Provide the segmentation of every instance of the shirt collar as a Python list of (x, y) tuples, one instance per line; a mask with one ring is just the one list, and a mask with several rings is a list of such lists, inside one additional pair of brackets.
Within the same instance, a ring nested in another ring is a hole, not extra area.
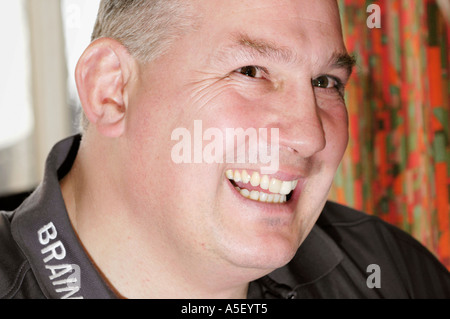
[(334, 241), (323, 229), (321, 223), (320, 217), (319, 220), (301, 245), (294, 257), (287, 265), (276, 270), (264, 277), (251, 284), (249, 288), (248, 298), (260, 298), (264, 295), (262, 290), (268, 290), (270, 294), (276, 297), (287, 298), (295, 298), (296, 290), (306, 286), (311, 285), (323, 278), (339, 265), (344, 257), (342, 250), (337, 245)]
[(288, 285), (295, 288), (304, 285), (310, 284), (318, 280), (330, 272), (340, 263), (343, 258), (342, 252), (333, 240), (321, 229), (319, 225), (315, 225), (310, 233), (300, 247), (293, 259), (285, 266), (271, 273), (269, 276), (280, 283)]
[(44, 294), (49, 298), (90, 298), (99, 299), (116, 297), (104, 281), (84, 251), (71, 225), (60, 188), (59, 181), (70, 169), (75, 159), (80, 144), (81, 136), (76, 136), (64, 140), (55, 145), (47, 159), (44, 177), (42, 182), (29, 198), (16, 210), (11, 226), (13, 235), (24, 253), (30, 261), (31, 267)]

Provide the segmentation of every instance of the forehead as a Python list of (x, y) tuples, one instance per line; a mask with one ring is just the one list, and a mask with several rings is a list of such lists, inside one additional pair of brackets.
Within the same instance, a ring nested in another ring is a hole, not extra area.
[(209, 0), (197, 0), (196, 9), (200, 17), (200, 27), (198, 31), (203, 33), (207, 38), (207, 43), (212, 46), (222, 46), (227, 42), (232, 45), (236, 40), (236, 34), (246, 34), (249, 38), (266, 40), (266, 43), (272, 43), (278, 47), (296, 47), (297, 51), (302, 50), (307, 54), (311, 54), (314, 49), (318, 49), (322, 46), (334, 51), (345, 51), (342, 36), (339, 12), (336, 0), (276, 0), (229, 0), (225, 1)]
[(234, 24), (243, 25), (260, 24), (264, 22), (277, 22), (281, 25), (287, 25), (295, 21), (297, 22), (299, 27), (313, 25), (317, 26), (321, 24), (321, 28), (336, 28), (340, 29), (340, 19), (338, 5), (336, 0), (232, 0), (194, 0), (194, 9), (199, 15), (203, 21), (204, 25), (210, 26), (211, 24), (226, 25)]
[[(303, 16), (308, 18), (321, 20), (321, 17), (325, 14), (335, 14), (338, 10), (337, 0), (225, 0), (192, 0), (192, 4), (197, 8), (209, 10), (215, 7), (215, 10), (208, 12), (215, 15), (225, 15), (229, 13), (237, 13), (240, 11), (245, 11), (252, 10), (259, 13), (268, 8), (271, 14), (276, 15), (281, 12), (285, 17), (296, 16)], [(286, 7), (290, 13), (283, 11)]]

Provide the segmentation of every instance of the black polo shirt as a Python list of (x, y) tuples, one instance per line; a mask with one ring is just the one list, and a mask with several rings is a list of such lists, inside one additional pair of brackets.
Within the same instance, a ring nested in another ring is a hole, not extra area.
[[(448, 270), (427, 250), (409, 235), (377, 218), (328, 201), (316, 225), (289, 264), (250, 284), (248, 298), (450, 298), (450, 276)], [(0, 298), (117, 298), (113, 292), (86, 253), (71, 225), (60, 190), (59, 181), (71, 168), (79, 148), (80, 135), (62, 141), (55, 146), (48, 157), (43, 182), (14, 212), (1, 212), (0, 220)]]

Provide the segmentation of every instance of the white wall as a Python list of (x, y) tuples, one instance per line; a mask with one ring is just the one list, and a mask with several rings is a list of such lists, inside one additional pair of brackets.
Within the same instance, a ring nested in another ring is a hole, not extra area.
[(76, 132), (78, 128), (79, 103), (74, 80), (74, 70), (78, 59), (89, 43), (100, 0), (0, 0), (0, 160), (0, 195), (29, 190), (37, 185), (42, 178), (46, 157), (52, 146), (59, 140)]

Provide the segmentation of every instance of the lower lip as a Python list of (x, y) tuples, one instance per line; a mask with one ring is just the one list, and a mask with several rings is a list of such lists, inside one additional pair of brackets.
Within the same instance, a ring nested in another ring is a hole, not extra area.
[(300, 180), (297, 186), (293, 191), (290, 198), (287, 202), (281, 204), (273, 203), (266, 203), (250, 199), (243, 196), (237, 191), (232, 183), (225, 177), (226, 182), (229, 185), (230, 189), (235, 196), (241, 200), (247, 205), (253, 205), (258, 209), (264, 212), (271, 214), (293, 214), (294, 211), (297, 205), (298, 200), (301, 192), (302, 185), (304, 181)]

